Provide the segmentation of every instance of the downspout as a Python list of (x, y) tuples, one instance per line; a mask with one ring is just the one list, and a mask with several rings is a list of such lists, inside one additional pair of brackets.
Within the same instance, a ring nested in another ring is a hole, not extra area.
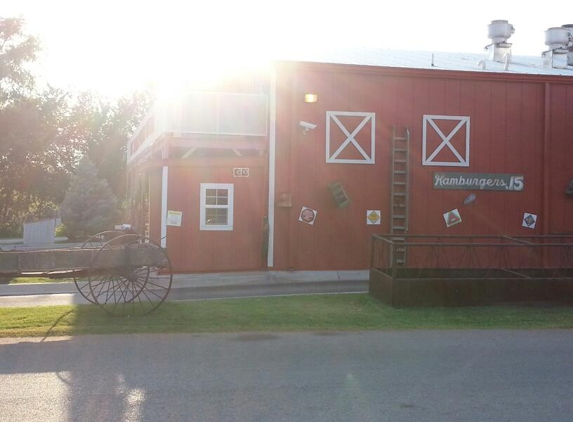
[(551, 114), (550, 110), (551, 102), (551, 84), (546, 82), (545, 87), (544, 133), (543, 142), (543, 197), (542, 195), (543, 203), (543, 207), (542, 230), (542, 234), (550, 234), (550, 230), (549, 226), (550, 222), (550, 173), (550, 150), (549, 146), (551, 133), (550, 128)]
[(167, 223), (166, 225), (167, 217), (167, 206), (168, 174), (168, 166), (163, 166), (162, 171), (162, 185), (161, 210), (161, 236), (160, 243), (161, 247), (166, 248), (167, 240)]
[(271, 68), (270, 83), (269, 134), (269, 172), (268, 181), (269, 185), (268, 190), (268, 225), (269, 229), (268, 236), (268, 245), (267, 266), (271, 269), (274, 265), (274, 244), (275, 222), (275, 187), (276, 165), (276, 77), (276, 69), (274, 66)]
[[(161, 236), (160, 243), (161, 247), (166, 248), (167, 244), (167, 219), (168, 197), (168, 172), (169, 168), (166, 164), (162, 168), (162, 178), (161, 201)], [(168, 159), (169, 155), (169, 146), (166, 142), (162, 149), (162, 157), (164, 161)]]

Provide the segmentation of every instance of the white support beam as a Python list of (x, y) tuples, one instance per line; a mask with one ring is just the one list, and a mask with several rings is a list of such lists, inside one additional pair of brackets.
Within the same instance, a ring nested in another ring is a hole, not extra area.
[(275, 215), (275, 178), (276, 167), (275, 165), (276, 153), (276, 71), (273, 67), (271, 71), (270, 86), (270, 95), (269, 120), (270, 124), (269, 131), (269, 183), (268, 212), (269, 237), (268, 242), (267, 267), (272, 268), (274, 265), (274, 243), (275, 223), (274, 219)]
[(161, 202), (161, 239), (160, 241), (161, 247), (166, 248), (167, 244), (167, 227), (168, 187), (168, 166), (163, 166), (162, 173), (162, 179)]

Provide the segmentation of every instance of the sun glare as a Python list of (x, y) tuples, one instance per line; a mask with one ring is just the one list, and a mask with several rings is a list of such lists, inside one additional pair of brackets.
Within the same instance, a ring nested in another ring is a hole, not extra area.
[(156, 63), (148, 70), (152, 76), (152, 83), (159, 99), (168, 99), (176, 97), (183, 91), (191, 89), (206, 90), (215, 89), (226, 77), (254, 72), (258, 73), (267, 71), (269, 66), (269, 59), (261, 55), (250, 54), (246, 51), (237, 52), (216, 50), (212, 51), (198, 51), (182, 56), (173, 52), (171, 56), (178, 58)]
[(81, 4), (70, 0), (61, 0), (62, 7), (57, 10), (49, 3), (13, 3), (11, 15), (21, 15), (26, 19), (28, 30), (40, 38), (43, 47), (37, 72), (49, 84), (75, 89), (90, 89), (108, 96), (116, 96), (139, 89), (155, 86), (166, 95), (184, 86), (207, 89), (215, 85), (222, 75), (231, 71), (264, 66), (268, 59), (268, 52), (276, 49), (276, 37), (269, 36), (271, 22), (264, 14), (269, 12), (263, 2), (253, 8), (227, 1), (221, 3), (193, 2), (186, 3), (167, 0), (152, 8), (142, 6), (140, 2), (102, 0), (98, 2)]
[[(29, 31), (39, 37), (43, 46), (39, 73), (46, 82), (56, 86), (82, 90), (90, 89), (108, 96), (117, 96), (153, 85), (167, 95), (183, 86), (209, 89), (228, 70), (262, 66), (272, 57), (282, 57), (281, 52), (298, 51), (302, 48), (334, 49), (348, 47), (374, 47), (419, 50), (480, 52), (487, 43), (486, 26), (492, 19), (508, 19), (517, 27), (513, 40), (516, 54), (539, 54), (543, 47), (543, 29), (565, 23), (549, 15), (527, 14), (527, 8), (516, 8), (513, 1), (502, 4), (493, 0), (486, 0), (472, 11), (470, 18), (463, 14), (454, 0), (440, 0), (439, 7), (432, 3), (418, 3), (416, 15), (409, 14), (408, 4), (361, 0), (343, 6), (327, 1), (296, 0), (280, 3), (258, 0), (203, 2), (186, 2), (165, 0), (152, 6), (130, 0), (100, 0), (96, 2), (79, 2), (75, 0), (59, 0), (56, 8), (52, 2), (13, 0), (3, 0), (4, 16), (23, 16), (26, 20)], [(400, 17), (408, 14), (407, 26)]]

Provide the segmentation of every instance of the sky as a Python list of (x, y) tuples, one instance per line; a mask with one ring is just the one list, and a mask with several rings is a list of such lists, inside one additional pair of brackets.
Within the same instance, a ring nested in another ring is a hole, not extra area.
[(69, 90), (92, 90), (103, 96), (113, 98), (150, 86), (166, 90), (175, 89), (185, 79), (208, 85), (227, 63), (232, 62), (244, 68), (263, 66), (269, 58), (302, 50), (345, 48), (349, 47), (478, 53), (488, 44), (487, 26), (492, 20), (506, 19), (516, 28), (511, 40), (514, 55), (539, 55), (544, 49), (544, 31), (549, 28), (573, 22), (573, 14), (555, 12), (571, 10), (569, 2), (558, 0), (551, 2), (551, 13), (543, 2), (485, 0), (473, 3), (447, 0), (424, 1), (350, 0), (345, 1), (293, 0), (220, 0), (142, 1), (120, 0), (1, 0), (0, 17), (22, 16), (26, 22), (26, 31), (41, 38), (42, 50), (35, 72), (52, 85)]

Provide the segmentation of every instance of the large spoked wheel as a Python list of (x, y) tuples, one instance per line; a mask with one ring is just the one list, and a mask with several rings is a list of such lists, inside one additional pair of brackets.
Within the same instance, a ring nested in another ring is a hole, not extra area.
[[(89, 238), (82, 244), (81, 249), (86, 249), (90, 248), (95, 249), (100, 249), (104, 244), (113, 239), (119, 236), (125, 235), (125, 232), (113, 230), (114, 231), (105, 231), (94, 235)], [(85, 279), (81, 279), (74, 277), (74, 282), (80, 294), (87, 300), (92, 303), (96, 303), (92, 296), (90, 291), (89, 284)]]
[[(173, 275), (171, 264), (165, 249), (149, 239), (135, 234), (127, 234), (113, 239), (104, 244), (92, 258), (88, 283), (90, 294), (94, 301), (107, 312), (114, 316), (139, 316), (148, 314), (158, 308), (166, 299), (171, 288)], [(126, 264), (110, 268), (106, 268), (106, 261), (112, 255), (120, 256), (125, 249), (134, 249), (147, 250), (146, 256), (151, 260), (143, 265), (135, 266)]]

